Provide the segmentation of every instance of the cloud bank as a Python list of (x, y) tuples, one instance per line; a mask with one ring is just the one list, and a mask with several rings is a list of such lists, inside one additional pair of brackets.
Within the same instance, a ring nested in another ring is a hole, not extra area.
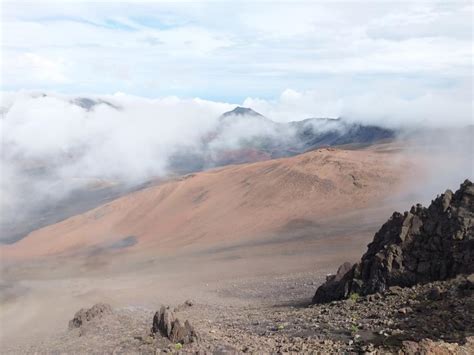
[(197, 99), (183, 100), (172, 97), (153, 100), (118, 94), (99, 98), (112, 105), (101, 103), (88, 110), (73, 102), (74, 98), (61, 95), (49, 95), (25, 93), (4, 94), (2, 105), (3, 110), (0, 128), (2, 138), (1, 183), (1, 203), (2, 219), (20, 218), (19, 213), (37, 208), (40, 204), (63, 197), (76, 189), (106, 181), (130, 184), (137, 184), (151, 178), (166, 175), (168, 157), (179, 144), (196, 144), (202, 135), (214, 126), (219, 115), (232, 107), (224, 103), (216, 103)]
[(140, 96), (155, 97), (174, 95), (181, 97), (201, 97), (217, 101), (240, 102), (248, 96), (274, 99), (288, 87), (300, 91), (328, 89), (363, 96), (384, 93), (402, 100), (414, 97), (425, 97), (453, 89), (472, 99), (472, 28), (473, 4), (469, 1), (443, 2), (427, 1), (399, 4), (386, 1), (354, 1), (338, 2), (320, 1), (280, 2), (260, 1), (240, 3), (230, 1), (216, 2), (177, 2), (163, 1), (131, 3), (80, 1), (55, 2), (8, 0), (2, 5), (2, 69), (4, 90), (32, 89), (51, 90), (73, 94), (80, 92), (103, 94), (120, 91)]
[[(344, 117), (345, 121), (401, 129), (407, 132), (440, 129), (427, 138), (427, 146), (440, 138), (442, 130), (457, 127), (460, 132), (471, 121), (466, 119), (470, 105), (461, 106), (456, 96), (451, 103), (439, 103), (435, 96), (405, 101), (381, 96), (357, 96), (346, 101), (328, 92), (306, 91), (301, 92), (287, 89), (275, 101), (248, 97), (243, 103), (277, 122), (273, 123), (265, 119), (232, 120), (223, 125), (219, 118), (221, 114), (234, 108), (235, 104), (197, 99), (182, 99), (175, 97), (152, 99), (123, 94), (93, 96), (72, 96), (60, 94), (22, 91), (2, 94), (0, 129), (2, 143), (0, 192), (2, 197), (0, 206), (2, 221), (11, 225), (16, 223), (24, 224), (31, 214), (47, 214), (52, 205), (78, 191), (89, 191), (106, 186), (119, 186), (123, 191), (152, 179), (166, 177), (171, 173), (202, 168), (200, 160), (207, 156), (212, 160), (223, 163), (227, 161), (226, 152), (241, 148), (251, 149), (252, 142), (277, 147), (284, 141), (297, 146), (291, 126), (279, 125), (278, 122), (290, 122), (312, 117)], [(444, 153), (456, 146), (455, 156), (463, 157), (455, 169), (463, 176), (471, 159), (466, 160), (463, 154), (472, 150), (472, 136), (467, 136), (462, 143), (455, 137), (445, 138)], [(330, 128), (342, 129), (328, 123), (314, 128), (322, 132)], [(269, 159), (268, 154), (257, 149), (256, 154), (263, 154), (259, 159)], [(179, 165), (169, 166), (178, 153)], [(454, 106), (446, 112), (447, 104)]]

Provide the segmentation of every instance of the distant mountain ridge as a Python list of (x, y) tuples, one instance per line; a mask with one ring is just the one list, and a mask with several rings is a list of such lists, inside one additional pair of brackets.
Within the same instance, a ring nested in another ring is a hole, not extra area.
[(236, 116), (257, 116), (264, 117), (264, 116), (250, 108), (243, 107), (239, 106), (237, 106), (237, 107), (230, 111), (226, 112), (221, 115), (221, 117)]
[(295, 130), (295, 139), (301, 143), (299, 150), (297, 149), (300, 153), (309, 150), (318, 148), (324, 146), (329, 146), (356, 143), (372, 143), (381, 140), (394, 138), (396, 134), (395, 130), (389, 129), (374, 125), (367, 125), (349, 122), (340, 117), (335, 118), (327, 117), (316, 117), (285, 123), (277, 123), (250, 108), (237, 106), (234, 110), (223, 113), (219, 118), (234, 117), (238, 118), (242, 117), (263, 119), (275, 127), (279, 127), (288, 130)]
[[(395, 132), (384, 128), (350, 123), (340, 118), (314, 118), (286, 123), (276, 122), (250, 108), (238, 106), (216, 118), (215, 126), (194, 141), (184, 141), (178, 146), (170, 147), (170, 154), (166, 156), (168, 165), (165, 171), (171, 175), (191, 173), (222, 166), (263, 161), (283, 157), (289, 157), (321, 147), (348, 144), (371, 144), (380, 140), (394, 137)], [(103, 186), (92, 188), (87, 183), (77, 186), (68, 181), (59, 181), (67, 193), (58, 197), (53, 197), (38, 204), (29, 203), (28, 208), (23, 209), (23, 214), (0, 220), (1, 243), (10, 243), (20, 239), (34, 229), (57, 222), (69, 216), (83, 212), (96, 206), (100, 203), (111, 200), (129, 192), (135, 188), (139, 189), (143, 185), (130, 186), (119, 181), (108, 180)], [(52, 160), (31, 161), (15, 158), (11, 160), (18, 171), (24, 172), (24, 176), (39, 181), (55, 180), (55, 163), (67, 164), (81, 158), (80, 151), (75, 154), (63, 154)], [(126, 111), (126, 106), (122, 106), (120, 101), (105, 98), (80, 96), (59, 96), (42, 93), (31, 93), (30, 98), (37, 99), (52, 97), (67, 102), (88, 113), (103, 109)], [(28, 189), (23, 188), (25, 199), (34, 194), (34, 184), (28, 183)], [(1, 119), (6, 119), (10, 106), (0, 108)], [(8, 152), (11, 147), (5, 146), (3, 151)]]
[[(299, 121), (292, 121), (287, 123), (275, 122), (250, 108), (238, 106), (232, 110), (224, 113), (219, 117), (216, 129), (208, 134), (198, 147), (188, 147), (184, 145), (177, 150), (170, 158), (170, 169), (182, 173), (187, 173), (224, 165), (245, 163), (292, 156), (323, 147), (354, 144), (372, 144), (380, 140), (393, 139), (396, 135), (396, 131), (378, 126), (361, 124), (349, 122), (341, 118), (310, 118)], [(233, 144), (225, 143), (232, 140)]]
[(109, 102), (101, 99), (96, 100), (85, 97), (79, 97), (70, 101), (71, 103), (80, 107), (88, 111), (92, 110), (95, 106), (102, 104), (104, 104), (112, 108), (119, 110), (121, 108), (120, 107)]

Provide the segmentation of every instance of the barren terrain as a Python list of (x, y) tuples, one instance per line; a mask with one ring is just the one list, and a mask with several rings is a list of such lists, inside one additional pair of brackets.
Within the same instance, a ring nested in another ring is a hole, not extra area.
[[(198, 331), (215, 338), (214, 345), (229, 346), (240, 338), (229, 341), (230, 329), (238, 330), (243, 317), (269, 317), (278, 306), (288, 310), (309, 303), (318, 284), (341, 263), (358, 259), (373, 235), (394, 209), (404, 206), (412, 191), (406, 189), (405, 181), (420, 171), (413, 169), (413, 158), (407, 159), (396, 145), (381, 145), (361, 150), (322, 149), (295, 157), (222, 168), (186, 176), (130, 194), (90, 211), (36, 231), (15, 244), (3, 246), (2, 295), (0, 315), (3, 352), (65, 351), (110, 352), (117, 350), (138, 351), (144, 340), (138, 340), (135, 347), (123, 348), (123, 343), (144, 335), (143, 331), (151, 327), (151, 316), (162, 304), (174, 307), (191, 298), (196, 306), (189, 317), (194, 320)], [(110, 303), (119, 313), (119, 318), (104, 326), (104, 333), (80, 337), (67, 329), (68, 322), (79, 308), (91, 306), (98, 302)], [(263, 340), (255, 334), (254, 345)], [(220, 331), (222, 322), (226, 324), (226, 331)], [(279, 326), (265, 323), (267, 328)]]
[(215, 245), (231, 245), (237, 242), (252, 241), (292, 227), (317, 225), (324, 218), (370, 206), (370, 201), (379, 201), (387, 196), (387, 191), (395, 192), (401, 180), (400, 171), (408, 171), (408, 162), (394, 162), (392, 154), (369, 151), (322, 149), (294, 157), (249, 164), (231, 166), (190, 175), (130, 194), (80, 215), (69, 218), (59, 223), (37, 230), (18, 242), (3, 247), (2, 251), (5, 258), (28, 258), (64, 254), (99, 254), (104, 251), (125, 249), (129, 252), (148, 250), (152, 248), (158, 254), (182, 252), (186, 250), (205, 249)]

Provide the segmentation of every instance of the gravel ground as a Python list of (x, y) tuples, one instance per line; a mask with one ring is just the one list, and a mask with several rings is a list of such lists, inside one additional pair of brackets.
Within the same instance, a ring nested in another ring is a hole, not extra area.
[(316, 280), (308, 273), (275, 278), (266, 281), (251, 279), (236, 281), (214, 290), (217, 296), (229, 300), (229, 305), (194, 303), (190, 306), (185, 304), (173, 306), (176, 316), (183, 321), (188, 318), (201, 337), (198, 343), (186, 344), (182, 347), (161, 336), (152, 336), (150, 331), (153, 315), (156, 310), (143, 307), (128, 307), (114, 309), (113, 313), (91, 321), (77, 329), (67, 330), (66, 324), (63, 333), (38, 343), (2, 350), (2, 353), (22, 353), (153, 354), (157, 352), (269, 353), (336, 352), (387, 353), (424, 351), (429, 352), (469, 354), (474, 352), (474, 300), (472, 283), (461, 277), (455, 280), (420, 285), (410, 288), (392, 287), (389, 292), (321, 305), (310, 305), (309, 301), (320, 280)]

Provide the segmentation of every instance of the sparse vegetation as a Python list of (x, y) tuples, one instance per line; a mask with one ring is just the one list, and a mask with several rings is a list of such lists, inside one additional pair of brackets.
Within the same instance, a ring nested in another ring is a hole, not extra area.
[(349, 297), (350, 300), (354, 302), (356, 302), (360, 297), (361, 296), (357, 293), (351, 293)]
[(354, 334), (358, 332), (359, 330), (358, 326), (356, 324), (352, 324), (351, 327), (351, 333)]

